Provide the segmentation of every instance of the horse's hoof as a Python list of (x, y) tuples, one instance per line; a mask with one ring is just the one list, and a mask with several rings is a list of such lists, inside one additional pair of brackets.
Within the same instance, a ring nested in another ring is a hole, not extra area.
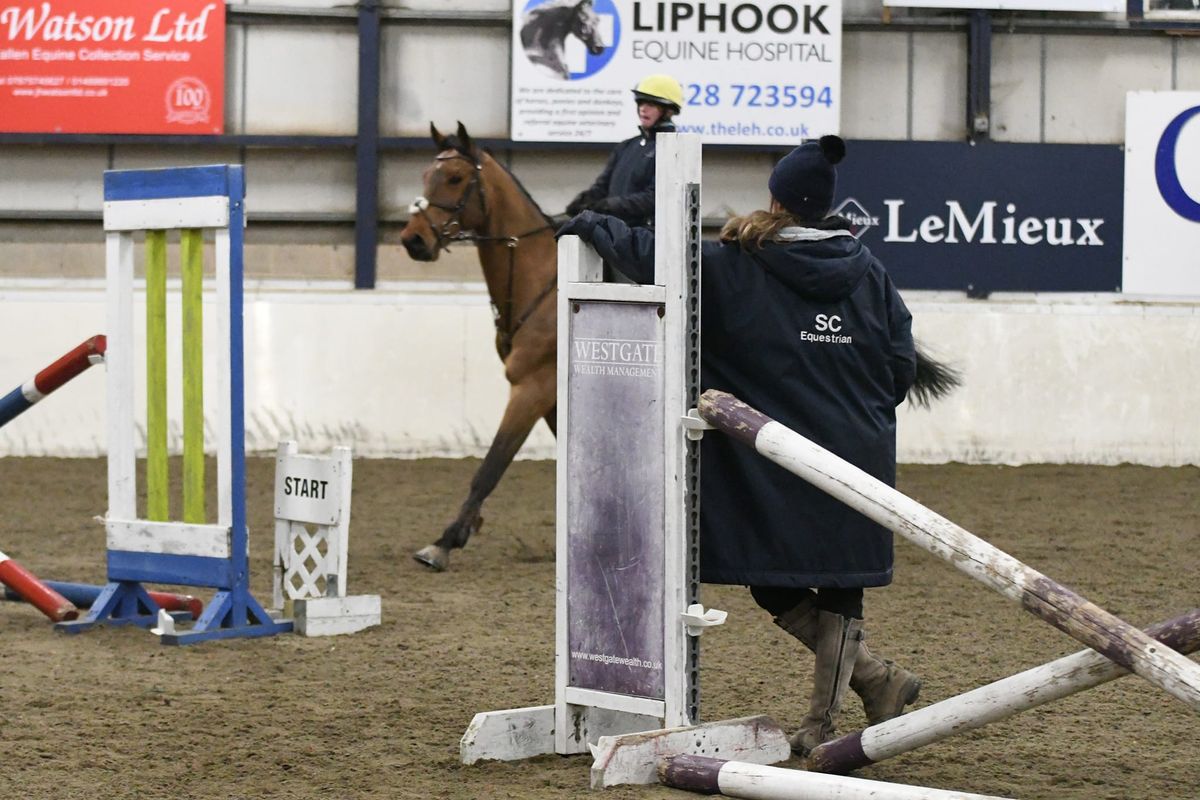
[(448, 567), (449, 555), (449, 550), (435, 544), (431, 544), (414, 553), (413, 557), (416, 561), (433, 570), (439, 572), (445, 571)]

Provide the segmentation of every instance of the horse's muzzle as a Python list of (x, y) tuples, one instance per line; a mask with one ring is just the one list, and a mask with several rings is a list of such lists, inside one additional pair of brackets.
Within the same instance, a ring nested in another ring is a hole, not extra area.
[(432, 261), (436, 259), (436, 252), (430, 249), (424, 240), (421, 236), (413, 236), (407, 239), (402, 238), (401, 242), (408, 254), (413, 260), (420, 261)]

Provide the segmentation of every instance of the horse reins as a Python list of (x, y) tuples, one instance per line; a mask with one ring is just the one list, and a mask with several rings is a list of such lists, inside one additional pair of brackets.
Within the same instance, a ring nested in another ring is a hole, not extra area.
[[(432, 202), (423, 196), (417, 197), (409, 208), (410, 213), (422, 216), (437, 238), (437, 245), (448, 250), (451, 243), (464, 241), (475, 242), (504, 242), (509, 252), (506, 297), (503, 310), (492, 300), (493, 317), (500, 339), (502, 357), (506, 357), (511, 350), (512, 340), (521, 326), (532, 314), (540, 304), (556, 287), (557, 273), (530, 303), (518, 319), (513, 320), (513, 292), (515, 265), (515, 250), (523, 239), (554, 228), (549, 222), (531, 230), (515, 235), (482, 235), (467, 231), (462, 227), (461, 216), (473, 194), (478, 191), (482, 217), (486, 220), (489, 216), (484, 185), (481, 179), (483, 163), (459, 150), (450, 155), (438, 155), (436, 161), (459, 159), (470, 162), (475, 169), (470, 181), (455, 207)], [(450, 217), (440, 226), (436, 225), (426, 212), (430, 206), (449, 213)]]

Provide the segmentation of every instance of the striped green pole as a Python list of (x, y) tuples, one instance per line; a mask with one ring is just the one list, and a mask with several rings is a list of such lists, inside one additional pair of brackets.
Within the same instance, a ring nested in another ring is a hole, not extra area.
[(146, 234), (146, 314), (147, 394), (147, 451), (146, 474), (147, 496), (147, 519), (153, 521), (167, 521), (169, 516), (167, 437), (167, 402), (166, 259), (166, 233), (162, 230), (148, 230)]
[(202, 243), (202, 232), (198, 229), (183, 229), (181, 233), (180, 247), (182, 280), (183, 368), (183, 522), (205, 523), (205, 495), (203, 409)]

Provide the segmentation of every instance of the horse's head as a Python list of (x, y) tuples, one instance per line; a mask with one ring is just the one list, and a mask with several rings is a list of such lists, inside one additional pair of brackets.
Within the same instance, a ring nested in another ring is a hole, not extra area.
[(581, 40), (592, 55), (598, 55), (604, 51), (606, 45), (601, 36), (600, 25), (600, 19), (594, 9), (594, 0), (579, 0), (575, 7), (575, 12), (571, 24), (571, 33)]
[(486, 206), (481, 179), (483, 156), (472, 141), (463, 124), (459, 122), (456, 137), (443, 136), (431, 122), (430, 131), (438, 151), (434, 163), (423, 173), (423, 193), (410, 207), (410, 220), (401, 233), (401, 241), (411, 258), (421, 261), (435, 261), (442, 249), (468, 232), (482, 227), (486, 214)]

